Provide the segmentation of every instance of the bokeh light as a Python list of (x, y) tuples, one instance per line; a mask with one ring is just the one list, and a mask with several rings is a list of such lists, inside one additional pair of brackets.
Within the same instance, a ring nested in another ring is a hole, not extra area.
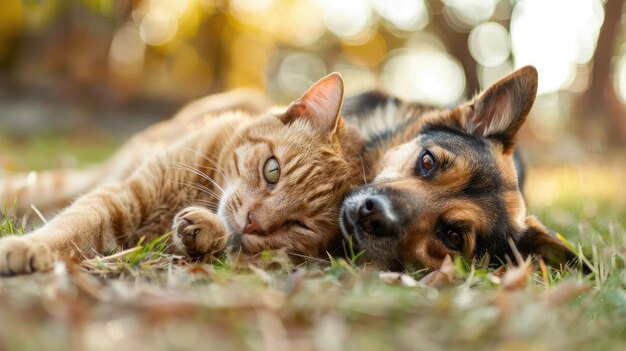
[(117, 74), (124, 75), (140, 73), (144, 65), (145, 45), (140, 36), (138, 28), (132, 23), (127, 23), (118, 30), (115, 34), (112, 41), (109, 53), (109, 60), (110, 68)]
[(495, 82), (503, 77), (513, 71), (513, 65), (508, 59), (500, 64), (495, 66), (478, 66), (478, 77), (481, 89), (485, 89)]
[(450, 24), (460, 30), (469, 30), (474, 26), (490, 19), (496, 9), (497, 0), (446, 0), (442, 1), (447, 5), (445, 12)]
[[(511, 34), (516, 67), (530, 64), (535, 65), (541, 78), (539, 85), (539, 93), (546, 93), (554, 92), (569, 86), (575, 78), (576, 64), (584, 64), (590, 60), (595, 49), (597, 38), (604, 16), (604, 11), (600, 0), (578, 0), (574, 1), (566, 0), (542, 1), (522, 0), (515, 6), (511, 21)], [(563, 13), (567, 8), (567, 16)]]
[(321, 77), (325, 75), (327, 71), (324, 62), (316, 56), (308, 53), (299, 52), (288, 54), (282, 61), (278, 73), (278, 80), (280, 85), (285, 92), (294, 97), (300, 96), (305, 91), (316, 81)]
[(429, 18), (426, 6), (423, 0), (397, 0), (393, 1), (381, 0), (373, 0), (372, 2), (376, 12), (392, 26), (397, 29), (409, 31), (416, 31), (425, 27), (428, 23)]
[(269, 10), (274, 4), (274, 0), (256, 0), (252, 1), (248, 0), (232, 0), (230, 3), (232, 10), (244, 12), (253, 13), (263, 12)]
[(319, 0), (323, 6), (324, 20), (329, 31), (342, 38), (348, 38), (355, 37), (364, 32), (369, 27), (372, 17), (372, 7), (369, 1), (357, 0), (344, 0), (340, 1), (332, 0)]
[(171, 9), (167, 2), (159, 2), (164, 5), (151, 7), (145, 17), (141, 20), (140, 29), (140, 35), (144, 42), (150, 45), (156, 46), (165, 44), (174, 38), (178, 30), (178, 20), (175, 13), (171, 11)]
[[(61, 6), (52, 1), (0, 2), (0, 46), (0, 73), (25, 87), (45, 87), (68, 100), (67, 106), (78, 105), (75, 100), (85, 99), (94, 110), (112, 104), (141, 104), (149, 101), (174, 106), (210, 93), (242, 87), (254, 87), (268, 92), (277, 104), (287, 103), (324, 75), (334, 71), (344, 73), (347, 95), (371, 89), (382, 89), (406, 99), (424, 103), (450, 105), (470, 97), (518, 67), (532, 63), (539, 70), (539, 94), (556, 105), (537, 103), (532, 114), (547, 115), (529, 133), (551, 142), (567, 134), (570, 123), (578, 120), (566, 116), (599, 108), (596, 100), (611, 97), (626, 101), (626, 49), (619, 46), (626, 36), (626, 20), (616, 18), (612, 9), (606, 16), (616, 29), (613, 48), (605, 44), (601, 61), (597, 59), (596, 47), (610, 3), (603, 0), (434, 0), (140, 0), (129, 2), (110, 0), (82, 0)], [(607, 68), (609, 77), (598, 78), (597, 64)], [(620, 111), (612, 101), (600, 115)], [(49, 89), (62, 80), (64, 89)]]
[(626, 55), (622, 55), (617, 62), (616, 67), (616, 73), (614, 77), (614, 83), (617, 88), (617, 92), (622, 101), (626, 101)]
[(465, 81), (463, 69), (455, 58), (443, 52), (431, 51), (401, 50), (391, 53), (392, 57), (385, 65), (383, 71), (383, 84), (386, 90), (404, 99), (425, 103), (447, 105), (458, 101), (463, 95), (465, 87)]
[(491, 67), (502, 64), (509, 56), (510, 52), (509, 38), (508, 31), (499, 24), (493, 22), (489, 22), (478, 25), (471, 31), (469, 39), (469, 49), (474, 59), (481, 65)]

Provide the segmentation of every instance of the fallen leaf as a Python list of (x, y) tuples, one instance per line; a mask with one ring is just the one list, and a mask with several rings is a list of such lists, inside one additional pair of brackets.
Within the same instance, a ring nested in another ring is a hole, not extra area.
[(518, 266), (509, 266), (506, 271), (501, 278), (501, 285), (504, 290), (511, 291), (518, 290), (524, 287), (526, 284), (533, 271), (533, 268), (531, 264), (530, 257), (524, 261)]
[(393, 272), (379, 272), (379, 279), (388, 284), (398, 284), (400, 281), (400, 277), (403, 273)]
[(562, 304), (566, 303), (588, 291), (591, 289), (591, 286), (586, 283), (574, 280), (566, 280), (555, 287), (551, 289), (545, 291), (540, 295), (540, 299), (547, 303), (549, 305), (555, 305)]
[(398, 284), (405, 287), (414, 287), (418, 285), (418, 282), (414, 278), (409, 275), (403, 273), (393, 272), (380, 272), (379, 277), (382, 281), (388, 284)]
[(453, 262), (450, 256), (446, 255), (439, 270), (431, 272), (421, 279), (420, 282), (429, 286), (434, 287), (438, 287), (452, 283), (454, 280), (454, 267)]

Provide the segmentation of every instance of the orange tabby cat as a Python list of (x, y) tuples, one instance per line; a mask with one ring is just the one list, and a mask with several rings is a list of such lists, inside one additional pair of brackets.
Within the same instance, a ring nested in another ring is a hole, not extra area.
[[(190, 256), (201, 256), (223, 250), (228, 243), (244, 255), (254, 255), (264, 250), (285, 248), (289, 253), (307, 256), (322, 256), (332, 241), (339, 237), (338, 212), (343, 196), (362, 181), (359, 153), (364, 143), (360, 135), (339, 116), (343, 98), (343, 81), (338, 73), (323, 78), (283, 112), (260, 114), (241, 112), (229, 112), (205, 116), (183, 110), (179, 116), (137, 136), (95, 176), (83, 174), (78, 188), (87, 187), (94, 182), (100, 184), (93, 190), (80, 197), (47, 224), (28, 235), (0, 239), (0, 274), (27, 273), (49, 269), (56, 259), (80, 255), (89, 257), (119, 247), (132, 246), (144, 235), (148, 241), (168, 231), (173, 222), (172, 249)], [(35, 193), (56, 176), (33, 178), (17, 192), (12, 182), (0, 183), (0, 201), (9, 199), (13, 195), (29, 195), (28, 199), (37, 204)], [(53, 206), (76, 191), (59, 191), (59, 195), (48, 197), (41, 192), (42, 203)], [(66, 179), (57, 186), (63, 190), (63, 183), (71, 184), (73, 179)]]

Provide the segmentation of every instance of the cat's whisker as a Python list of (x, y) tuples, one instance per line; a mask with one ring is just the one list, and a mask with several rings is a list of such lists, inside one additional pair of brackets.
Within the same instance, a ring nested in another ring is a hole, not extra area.
[(240, 139), (240, 140), (245, 142), (245, 138), (243, 137), (239, 131), (239, 129), (238, 127), (237, 129), (232, 120), (228, 120), (227, 122), (229, 126), (233, 131)]
[[(204, 159), (212, 164), (215, 168), (203, 167), (201, 168), (205, 168), (205, 169), (217, 171), (224, 179), (229, 186), (233, 186), (228, 178), (223, 171), (223, 168), (215, 161), (220, 158), (214, 153), (209, 152), (205, 151), (206, 152), (201, 152), (197, 150), (189, 148), (184, 149), (195, 153)], [(209, 155), (213, 157), (213, 159), (212, 159), (206, 156)]]
[(223, 194), (225, 191), (218, 183), (203, 172), (189, 165), (182, 163), (177, 163), (183, 168), (181, 169), (189, 171), (210, 182), (219, 189)]
[(361, 168), (363, 175), (363, 182), (364, 184), (367, 183), (367, 176), (366, 169), (365, 170), (366, 166), (368, 170), (368, 173), (371, 173), (371, 170), (369, 169), (369, 165), (366, 163), (361, 155), (358, 155), (361, 162)]
[(190, 206), (194, 206), (205, 207), (213, 211), (213, 212), (217, 212), (217, 210), (219, 207), (219, 203), (212, 201), (200, 199), (196, 199), (188, 205)]
[(209, 159), (206, 155), (202, 154), (199, 155), (207, 161), (213, 164), (215, 168), (214, 170), (218, 172), (225, 180), (228, 184), (228, 185), (232, 187), (232, 185), (227, 177), (219, 165), (213, 160)]
[(219, 202), (212, 201), (203, 199), (195, 199), (191, 202), (193, 203), (189, 206), (193, 206), (197, 203), (201, 203), (214, 206), (219, 206)]
[(203, 189), (204, 192), (218, 199), (218, 201), (221, 201), (222, 200), (222, 196), (221, 196), (215, 192), (205, 186), (204, 185), (192, 182), (188, 182), (185, 184), (193, 187), (197, 189)]
[(400, 182), (404, 181), (405, 180), (401, 179), (402, 178), (398, 179), (384, 180), (376, 183), (377, 186), (384, 185), (389, 185)]
[(191, 182), (179, 182), (172, 180), (167, 180), (173, 183), (185, 186), (188, 186), (207, 194), (216, 198), (220, 201), (222, 200), (220, 196), (219, 195), (203, 185)]
[[(228, 185), (228, 186), (232, 186), (231, 182), (218, 164), (213, 160), (209, 158), (203, 153), (193, 149), (187, 148), (186, 150), (193, 152), (212, 164), (216, 168), (201, 167), (207, 169), (217, 171), (224, 179)], [(218, 187), (224, 192), (224, 191), (213, 179), (205, 178), (210, 181)], [(205, 173), (199, 169), (188, 166), (194, 169), (208, 177)], [(214, 157), (216, 157), (216, 155), (212, 153), (207, 153)]]

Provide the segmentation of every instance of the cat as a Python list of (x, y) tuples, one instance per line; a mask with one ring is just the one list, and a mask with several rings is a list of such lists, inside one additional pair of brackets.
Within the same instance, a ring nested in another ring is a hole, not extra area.
[[(338, 220), (339, 210), (344, 195), (365, 182), (359, 153), (366, 142), (356, 128), (346, 123), (340, 115), (343, 98), (343, 80), (337, 72), (323, 78), (286, 108), (258, 114), (254, 109), (264, 103), (248, 103), (252, 112), (237, 111), (203, 114), (202, 110), (219, 111), (211, 103), (200, 102), (180, 113), (174, 118), (137, 135), (98, 171), (77, 172), (76, 189), (96, 188), (83, 194), (47, 224), (26, 235), (0, 239), (0, 274), (9, 275), (49, 270), (56, 260), (72, 257), (91, 257), (117, 248), (135, 245), (142, 237), (149, 241), (172, 229), (170, 250), (191, 257), (211, 255), (229, 248), (241, 255), (253, 257), (265, 250), (285, 249), (293, 257), (322, 256), (341, 235)], [(53, 171), (33, 178), (17, 191), (13, 181), (0, 182), (0, 201), (9, 201), (13, 195), (24, 195), (36, 204), (38, 199), (53, 208), (78, 191), (58, 191), (59, 195), (46, 195), (46, 182), (61, 190), (76, 180), (57, 176)], [(216, 103), (229, 95), (217, 95), (212, 101)], [(235, 107), (247, 103), (240, 101), (230, 104)]]

